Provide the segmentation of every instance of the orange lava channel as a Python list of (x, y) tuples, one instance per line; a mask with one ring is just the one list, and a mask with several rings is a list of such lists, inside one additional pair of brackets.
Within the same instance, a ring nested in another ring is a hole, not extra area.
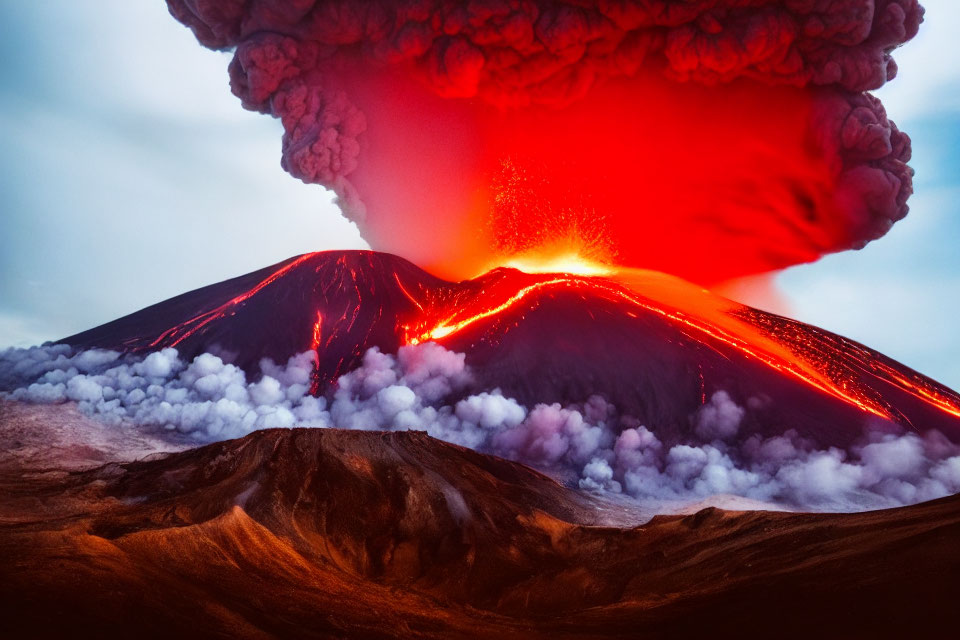
[(274, 272), (251, 289), (212, 310), (196, 316), (165, 331), (150, 344), (150, 348), (161, 347), (175, 347), (187, 338), (194, 334), (215, 319), (224, 317), (228, 310), (246, 301), (296, 267), (314, 257), (317, 253), (309, 253), (301, 256)]
[(459, 321), (455, 320), (455, 315), (425, 331), (421, 331), (419, 335), (408, 337), (407, 342), (411, 344), (417, 344), (424, 341), (441, 339), (463, 329), (476, 322), (503, 312), (514, 306), (529, 294), (535, 291), (559, 284), (571, 284), (571, 280), (567, 276), (546, 281), (539, 282), (523, 288), (498, 306), (484, 310)]
[[(835, 375), (832, 379), (826, 372), (831, 357), (845, 363), (857, 363), (855, 369), (886, 381), (952, 415), (960, 417), (960, 405), (932, 389), (905, 379), (880, 363), (867, 366), (823, 341), (817, 342), (815, 333), (808, 336), (809, 346), (820, 357), (812, 358), (797, 353), (755, 327), (729, 313), (745, 307), (666, 274), (629, 269), (619, 283), (612, 280), (568, 274), (547, 274), (544, 279), (525, 286), (500, 302), (488, 299), (495, 296), (492, 288), (447, 314), (441, 308), (433, 315), (442, 318), (434, 321), (429, 314), (417, 327), (405, 327), (406, 343), (415, 344), (430, 340), (441, 341), (481, 321), (520, 307), (531, 294), (557, 288), (576, 288), (657, 314), (672, 323), (694, 331), (708, 339), (703, 342), (717, 341), (734, 348), (746, 356), (867, 413), (886, 419), (897, 420), (901, 414), (852, 376)], [(633, 289), (639, 289), (644, 295), (637, 294)], [(626, 314), (637, 317), (632, 311)]]

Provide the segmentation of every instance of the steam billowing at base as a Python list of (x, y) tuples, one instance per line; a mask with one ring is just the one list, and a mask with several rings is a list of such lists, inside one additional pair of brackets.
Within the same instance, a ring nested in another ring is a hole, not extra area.
[[(627, 495), (638, 500), (686, 501), (723, 493), (808, 510), (855, 510), (913, 503), (960, 492), (960, 447), (936, 430), (960, 414), (953, 392), (843, 338), (703, 297), (703, 287), (816, 259), (826, 253), (862, 247), (906, 215), (911, 186), (910, 144), (870, 93), (897, 74), (891, 52), (916, 34), (924, 12), (915, 0), (722, 0), (595, 2), (552, 0), (388, 0), (360, 3), (341, 0), (167, 0), (170, 11), (209, 48), (233, 50), (230, 85), (245, 107), (278, 118), (283, 125), (282, 166), (296, 178), (330, 188), (373, 248), (408, 258), (430, 274), (392, 257), (303, 255), (276, 268), (182, 296), (77, 336), (86, 351), (58, 345), (0, 352), (0, 388), (10, 400), (51, 404), (71, 402), (116, 429), (134, 428), (193, 443), (234, 438), (258, 429), (294, 427), (424, 431), (437, 438), (533, 465), (587, 491)], [(539, 341), (545, 328), (591, 332), (613, 361), (627, 343), (634, 345), (629, 366), (651, 366), (641, 405), (623, 406), (636, 380), (619, 373), (573, 375), (568, 364), (595, 360), (599, 350), (570, 344), (558, 372), (524, 396), (506, 384), (508, 362), (533, 366), (557, 347)], [(523, 277), (493, 267), (573, 256), (576, 267), (636, 272), (652, 293), (558, 273), (556, 278), (517, 282), (502, 301), (494, 285)], [(540, 325), (510, 334), (509, 357), (471, 373), (465, 353), (482, 343), (494, 346), (537, 309)], [(755, 372), (785, 394), (759, 433), (750, 417), (774, 401), (737, 385)], [(937, 417), (916, 434), (898, 404)], [(829, 416), (864, 432), (832, 441)], [(430, 340), (463, 339), (454, 352)], [(541, 404), (545, 388), (563, 402)]]
[(328, 399), (309, 394), (316, 353), (299, 354), (280, 366), (266, 359), (261, 379), (250, 383), (242, 370), (207, 352), (186, 363), (170, 348), (140, 358), (102, 350), (75, 351), (64, 345), (0, 351), (2, 397), (24, 402), (49, 404), (73, 402), (114, 429), (137, 429), (177, 441), (207, 442), (243, 436), (253, 430), (296, 426), (374, 430), (423, 430), (435, 438), (531, 464), (587, 491), (625, 494), (643, 503), (666, 501), (688, 502), (724, 493), (792, 508), (819, 510), (858, 510), (910, 504), (960, 492), (960, 448), (935, 430), (922, 434), (865, 430), (858, 442), (845, 450), (802, 438), (786, 424), (782, 434), (766, 438), (743, 431), (742, 422), (757, 400), (748, 398), (741, 404), (720, 390), (690, 417), (690, 441), (667, 447), (657, 435), (657, 425), (643, 425), (596, 395), (574, 405), (544, 404), (526, 407), (495, 389), (466, 395), (472, 375), (464, 356), (431, 342), (402, 348), (395, 356), (368, 349), (361, 366), (341, 377)]
[(924, 13), (916, 0), (749, 0), (632, 1), (492, 0), (469, 2), (386, 0), (359, 3), (342, 0), (168, 0), (169, 10), (209, 48), (235, 50), (229, 70), (232, 88), (245, 107), (277, 117), (283, 123), (282, 164), (294, 177), (334, 189), (372, 248), (399, 254), (444, 277), (470, 277), (517, 256), (574, 253), (594, 261), (664, 271), (706, 285), (814, 260), (826, 253), (861, 247), (884, 233), (906, 213), (911, 186), (910, 140), (888, 119), (880, 102), (869, 94), (897, 74), (891, 51), (915, 35)]

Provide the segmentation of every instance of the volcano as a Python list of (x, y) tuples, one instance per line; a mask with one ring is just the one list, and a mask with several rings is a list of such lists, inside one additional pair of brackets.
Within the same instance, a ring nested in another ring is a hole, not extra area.
[(680, 441), (690, 430), (690, 417), (719, 389), (752, 408), (746, 425), (755, 433), (779, 434), (786, 426), (828, 445), (846, 446), (866, 427), (940, 431), (955, 440), (960, 437), (960, 395), (863, 345), (815, 327), (727, 300), (676, 278), (656, 272), (628, 270), (605, 277), (560, 273), (528, 273), (501, 267), (471, 280), (448, 282), (431, 275), (400, 257), (369, 251), (331, 251), (303, 255), (253, 273), (195, 290), (62, 341), (79, 349), (99, 348), (137, 354), (174, 346), (185, 358), (211, 351), (253, 373), (265, 357), (278, 362), (310, 349), (317, 354), (313, 393), (329, 393), (340, 375), (358, 366), (365, 351), (373, 346), (388, 354), (403, 346), (431, 340), (465, 355), (474, 375), (472, 391), (498, 388), (525, 403), (580, 402), (597, 393), (644, 424), (655, 425), (659, 436), (669, 442)]

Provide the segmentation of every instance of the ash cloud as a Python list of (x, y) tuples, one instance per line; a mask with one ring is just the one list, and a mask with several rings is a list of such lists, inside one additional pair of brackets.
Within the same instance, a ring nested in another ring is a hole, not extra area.
[[(367, 216), (364, 198), (350, 179), (377, 141), (363, 140), (368, 123), (363, 109), (376, 110), (377, 99), (364, 102), (350, 91), (351, 79), (385, 73), (412, 78), (434, 95), (452, 99), (469, 98), (507, 110), (542, 104), (558, 108), (588, 97), (592, 88), (612, 79), (636, 79), (649, 72), (677, 83), (719, 87), (740, 81), (777, 86), (806, 87), (813, 102), (809, 138), (819, 146), (836, 184), (786, 188), (800, 191), (836, 190), (830, 219), (812, 221), (803, 211), (810, 194), (797, 196), (800, 208), (767, 205), (761, 212), (783, 223), (763, 241), (768, 254), (789, 235), (798, 246), (768, 263), (741, 267), (728, 278), (814, 259), (823, 253), (860, 247), (883, 234), (907, 213), (906, 201), (912, 190), (909, 139), (888, 119), (880, 102), (863, 92), (878, 88), (897, 74), (891, 52), (916, 34), (924, 12), (916, 0), (837, 0), (832, 2), (711, 0), (676, 2), (653, 0), (574, 2), (551, 0), (466, 2), (386, 0), (359, 3), (346, 0), (311, 0), (293, 3), (282, 0), (168, 0), (169, 11), (208, 48), (235, 50), (229, 71), (232, 89), (246, 108), (279, 117), (283, 125), (282, 166), (295, 177), (335, 189), (348, 216), (362, 223)], [(377, 247), (404, 253), (393, 246), (382, 246), (373, 217), (364, 226)], [(721, 219), (713, 224), (718, 235), (727, 227)], [(402, 215), (395, 212), (377, 212), (378, 216)], [(422, 113), (421, 125), (432, 116)]]
[(859, 442), (847, 449), (824, 446), (789, 430), (770, 438), (741, 431), (748, 408), (719, 390), (691, 418), (691, 440), (668, 447), (656, 435), (656, 425), (643, 425), (596, 395), (575, 405), (543, 404), (527, 407), (495, 390), (467, 394), (472, 379), (463, 354), (451, 352), (434, 343), (403, 347), (395, 356), (369, 349), (360, 367), (341, 377), (329, 398), (315, 398), (308, 393), (316, 355), (308, 351), (280, 365), (265, 359), (260, 380), (248, 381), (243, 371), (209, 353), (185, 363), (172, 348), (137, 358), (107, 351), (74, 351), (62, 345), (0, 351), (0, 388), (8, 399), (41, 404), (76, 403), (80, 410), (118, 428), (135, 427), (150, 434), (206, 442), (242, 436), (256, 429), (293, 426), (379, 430), (424, 430), (435, 438), (520, 461), (546, 471), (586, 491), (624, 494), (644, 503), (683, 502), (726, 494), (797, 508), (817, 510), (856, 510), (910, 504), (960, 492), (960, 447), (934, 430), (925, 434), (865, 432)]
[(566, 2), (559, 0), (461, 2), (385, 0), (358, 3), (347, 0), (316, 0), (294, 3), (283, 0), (167, 0), (171, 14), (191, 29), (202, 44), (215, 50), (239, 46), (236, 73), (254, 67), (259, 77), (239, 88), (251, 96), (250, 105), (261, 105), (287, 79), (313, 69), (334, 49), (356, 47), (366, 56), (388, 64), (415, 62), (421, 74), (438, 92), (451, 96), (480, 96), (496, 102), (563, 102), (582, 94), (599, 76), (634, 73), (643, 64), (652, 64), (675, 79), (711, 84), (750, 76), (774, 83), (836, 85), (855, 92), (876, 89), (895, 76), (897, 68), (889, 52), (916, 34), (924, 13), (915, 0), (837, 0), (829, 2), (787, 1), (693, 0), (680, 3), (657, 0)]

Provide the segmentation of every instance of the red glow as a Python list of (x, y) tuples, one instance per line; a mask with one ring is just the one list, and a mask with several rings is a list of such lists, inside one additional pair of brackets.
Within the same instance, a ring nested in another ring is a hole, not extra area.
[[(323, 317), (319, 310), (316, 315), (316, 321), (313, 327), (313, 333), (310, 350), (319, 356), (322, 340), (322, 331)], [(318, 395), (322, 381), (319, 375), (319, 368), (315, 362), (315, 367), (311, 382), (310, 393), (313, 395)]]
[(320, 347), (322, 335), (322, 315), (318, 310), (317, 315), (317, 319), (314, 325), (313, 334), (313, 339), (311, 345), (311, 350), (316, 351)]
[(468, 278), (527, 254), (576, 254), (596, 261), (668, 272), (705, 285), (814, 259), (851, 241), (851, 210), (837, 199), (840, 161), (818, 138), (824, 124), (813, 121), (814, 92), (786, 87), (774, 88), (748, 82), (709, 88), (673, 83), (652, 77), (609, 83), (593, 90), (589, 98), (559, 109), (540, 107), (502, 111), (470, 101), (441, 99), (400, 78), (377, 78), (367, 71), (344, 81), (366, 114), (369, 129), (362, 140), (364, 161), (350, 177), (367, 209), (362, 229), (374, 248), (401, 255), (448, 279)]

